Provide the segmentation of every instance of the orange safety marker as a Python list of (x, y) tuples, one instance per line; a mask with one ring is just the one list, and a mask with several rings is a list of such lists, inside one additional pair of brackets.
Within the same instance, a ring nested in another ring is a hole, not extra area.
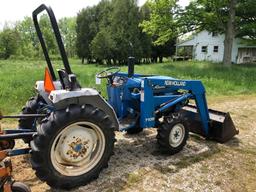
[(49, 68), (45, 68), (45, 73), (44, 84), (44, 88), (46, 92), (50, 93), (51, 91), (55, 90), (55, 87), (50, 73), (48, 69)]

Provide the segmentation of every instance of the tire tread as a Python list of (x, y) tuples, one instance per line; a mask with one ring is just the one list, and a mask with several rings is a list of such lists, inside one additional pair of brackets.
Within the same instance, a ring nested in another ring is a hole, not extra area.
[[(38, 136), (34, 138), (31, 142), (31, 160), (32, 168), (36, 171), (36, 175), (43, 181), (46, 181), (47, 184), (54, 188), (61, 189), (71, 189), (83, 185), (85, 185), (93, 180), (98, 177), (102, 169), (108, 166), (109, 157), (113, 154), (113, 150), (115, 139), (114, 129), (115, 127), (109, 116), (99, 109), (90, 105), (86, 105), (83, 110), (82, 106), (73, 105), (69, 107), (69, 113), (66, 113), (66, 110), (55, 111), (48, 117), (48, 121), (46, 123), (42, 123), (39, 129)], [(82, 119), (84, 119), (92, 122), (98, 125), (103, 131), (107, 141), (105, 151), (103, 156), (99, 163), (90, 171), (80, 176), (72, 177), (65, 176), (58, 173), (50, 164), (50, 158), (45, 158), (48, 156), (51, 146), (49, 146), (52, 141), (54, 136), (62, 129), (60, 128)]]

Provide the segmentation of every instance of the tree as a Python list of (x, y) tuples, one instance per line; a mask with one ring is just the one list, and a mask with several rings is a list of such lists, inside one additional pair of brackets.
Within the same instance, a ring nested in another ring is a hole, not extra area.
[(109, 65), (112, 62), (122, 64), (126, 63), (128, 56), (132, 55), (136, 57), (138, 64), (143, 59), (148, 62), (152, 52), (152, 37), (147, 33), (142, 31), (142, 29), (138, 24), (144, 20), (149, 20), (150, 14), (150, 8), (147, 4), (140, 9), (138, 8), (136, 0), (102, 0), (99, 4), (93, 7), (88, 7), (79, 12), (77, 19), (77, 41), (76, 46), (78, 55), (84, 62), (85, 58), (89, 62), (93, 60), (101, 60), (103, 63), (105, 59)]
[(40, 27), (43, 34), (46, 45), (50, 55), (56, 55), (60, 52), (58, 52), (57, 44), (50, 21), (48, 15), (45, 14), (41, 16), (39, 22)]
[(177, 14), (179, 10), (179, 6), (177, 4), (177, 0), (149, 0), (148, 3), (149, 6), (151, 11), (150, 18), (149, 20), (146, 20), (141, 23), (142, 28), (143, 26), (143, 31), (150, 35), (155, 37), (155, 39), (154, 43), (158, 45), (162, 45), (169, 41), (171, 39), (175, 38), (179, 34), (177, 18)]
[[(112, 35), (113, 33), (113, 38), (117, 46), (115, 53), (115, 58), (122, 64), (126, 63), (127, 58), (132, 54), (139, 60), (142, 56), (142, 50), (140, 40), (140, 33), (139, 24), (140, 20), (139, 11), (137, 4), (137, 1), (133, 0), (113, 0), (112, 4), (113, 8), (113, 11), (111, 15), (112, 20), (110, 28)], [(134, 48), (131, 48), (131, 44), (132, 46)]]
[(111, 59), (115, 56), (113, 56), (116, 46), (115, 42), (114, 41), (110, 32), (105, 30), (101, 30), (92, 41), (91, 46), (92, 53), (97, 60), (97, 62), (98, 60), (101, 64), (103, 60), (106, 60), (108, 65), (112, 64), (111, 63)]
[(38, 43), (39, 44), (36, 34), (32, 19), (29, 17), (25, 17), (23, 20), (17, 23), (15, 28), (19, 34), (20, 39), (18, 49), (18, 54), (29, 58), (34, 57), (37, 53), (38, 55), (39, 47)]
[(96, 6), (92, 7), (88, 7), (79, 12), (77, 16), (77, 25), (76, 29), (77, 35), (77, 39), (76, 43), (77, 53), (78, 57), (82, 59), (82, 63), (84, 63), (84, 61), (86, 58), (89, 63), (92, 59), (92, 56), (90, 48), (90, 44), (93, 39), (96, 35), (98, 31), (98, 28), (96, 24), (94, 23), (97, 21), (96, 12)]
[(256, 4), (255, 0), (239, 0), (237, 6), (236, 14), (239, 19), (236, 20), (237, 24), (236, 27), (238, 28), (237, 33), (236, 35), (239, 37), (247, 37), (251, 40), (254, 40), (253, 44), (255, 45), (256, 39), (256, 11), (255, 13), (256, 8)]
[[(178, 33), (178, 29), (170, 29), (170, 26), (177, 25), (177, 21), (175, 21), (177, 16), (175, 15), (179, 9), (176, 1), (164, 0), (149, 1), (142, 7), (142, 11), (146, 13), (145, 19), (142, 22), (140, 26), (143, 28), (143, 32), (146, 32), (148, 38), (150, 38), (151, 43), (149, 44), (151, 48), (151, 62), (157, 62), (159, 57), (159, 62), (163, 62), (163, 57), (167, 57), (174, 54), (174, 48), (176, 37)], [(154, 42), (152, 45), (152, 41)]]
[(174, 54), (175, 52), (175, 48), (174, 46), (176, 42), (175, 39), (173, 39), (169, 40), (169, 41), (162, 45), (152, 45), (152, 51), (151, 58), (151, 62), (155, 62), (154, 63), (158, 62), (158, 58), (160, 63), (164, 62), (163, 61), (164, 56), (165, 57), (169, 57), (169, 56)]
[(235, 37), (235, 23), (236, 9), (235, 9), (237, 2), (237, 0), (230, 0), (228, 4), (229, 11), (228, 12), (228, 18), (226, 26), (225, 34), (224, 47), (224, 54), (223, 61), (224, 65), (229, 66), (231, 65), (232, 53), (233, 42)]
[(112, 3), (111, 1), (106, 0), (102, 0), (96, 7), (96, 19), (95, 21), (91, 23), (90, 27), (95, 31), (96, 35), (93, 39), (90, 44), (90, 49), (92, 53), (93, 58), (99, 63), (103, 63), (103, 60), (106, 60), (108, 65), (112, 64), (111, 63), (112, 58), (115, 64), (116, 61), (115, 58), (116, 43), (113, 38), (113, 34), (111, 30), (112, 19), (111, 15), (113, 10)]
[(7, 27), (3, 29), (3, 30), (0, 34), (0, 58), (7, 59), (11, 56), (16, 54), (17, 50), (18, 50), (19, 40), (19, 36), (18, 32), (14, 29), (12, 29)]
[[(140, 43), (142, 48), (142, 52), (143, 52), (142, 58), (145, 59), (144, 62), (149, 63), (149, 58), (151, 58), (152, 52), (152, 40), (151, 36), (142, 30), (142, 27), (140, 27)], [(150, 8), (148, 4), (149, 3), (145, 3), (140, 9), (139, 13), (140, 15), (140, 23), (144, 21), (148, 21), (150, 18)]]
[(67, 53), (68, 56), (70, 57), (74, 57), (76, 53), (76, 40), (77, 36), (76, 31), (76, 17), (72, 17), (68, 18), (66, 17), (59, 20), (59, 25), (60, 31), (62, 35), (64, 43)]

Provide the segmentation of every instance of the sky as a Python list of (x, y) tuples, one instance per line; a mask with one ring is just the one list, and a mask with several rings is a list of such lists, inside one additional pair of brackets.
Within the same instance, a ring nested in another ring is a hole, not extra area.
[[(37, 8), (39, 5), (43, 3), (47, 5), (50, 5), (54, 11), (55, 15), (58, 19), (65, 17), (76, 16), (79, 11), (80, 10), (88, 6), (92, 6), (97, 4), (100, 0), (2, 0), (1, 4), (0, 5), (0, 29), (2, 29), (5, 23), (8, 22), (12, 22), (12, 23), (16, 21), (21, 20), (26, 16), (31, 16), (33, 10)], [(180, 0), (180, 5), (185, 6), (189, 3), (189, 0)], [(143, 5), (146, 1), (147, 0), (138, 0), (138, 4), (139, 6)]]

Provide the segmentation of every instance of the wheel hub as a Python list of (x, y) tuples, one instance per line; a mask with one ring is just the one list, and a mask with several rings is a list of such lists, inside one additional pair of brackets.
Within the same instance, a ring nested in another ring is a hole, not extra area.
[(70, 144), (69, 145), (70, 149), (67, 151), (66, 156), (67, 154), (70, 158), (70, 160), (77, 159), (80, 157), (82, 158), (86, 155), (87, 151), (87, 149), (90, 147), (87, 145), (89, 142), (89, 140), (82, 142), (82, 141), (79, 137), (78, 139)]
[(169, 143), (172, 147), (176, 147), (180, 145), (182, 142), (185, 136), (185, 127), (180, 123), (175, 125), (174, 126), (170, 132), (169, 139)]
[(177, 140), (178, 139), (180, 135), (180, 131), (176, 131), (174, 135), (175, 139)]
[(62, 160), (63, 160), (67, 163), (76, 163), (81, 161), (87, 158), (92, 154), (93, 148), (95, 143), (97, 142), (96, 135), (95, 131), (94, 131), (90, 129), (85, 129), (85, 128), (78, 125), (77, 126), (62, 134), (60, 141), (58, 142), (62, 144), (58, 146), (58, 151)]

